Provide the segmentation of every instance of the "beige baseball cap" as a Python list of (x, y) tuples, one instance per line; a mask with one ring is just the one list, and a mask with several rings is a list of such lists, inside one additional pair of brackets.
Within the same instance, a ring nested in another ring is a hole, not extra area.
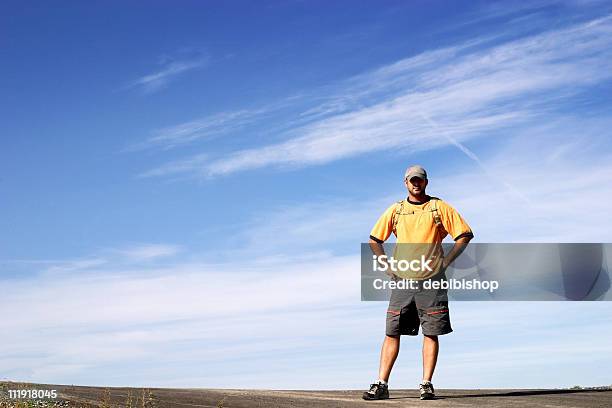
[(405, 173), (405, 179), (410, 179), (413, 177), (418, 177), (424, 180), (427, 180), (427, 173), (425, 169), (422, 166), (418, 165), (409, 166)]

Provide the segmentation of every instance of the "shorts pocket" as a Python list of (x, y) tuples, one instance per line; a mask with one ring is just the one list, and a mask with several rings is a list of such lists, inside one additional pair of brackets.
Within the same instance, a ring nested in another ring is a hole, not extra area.
[(436, 307), (427, 308), (425, 312), (428, 315), (448, 314), (449, 312), (448, 306), (434, 306)]
[(448, 305), (440, 305), (427, 308), (422, 312), (422, 321), (423, 333), (427, 335), (440, 335), (452, 332), (452, 330)]

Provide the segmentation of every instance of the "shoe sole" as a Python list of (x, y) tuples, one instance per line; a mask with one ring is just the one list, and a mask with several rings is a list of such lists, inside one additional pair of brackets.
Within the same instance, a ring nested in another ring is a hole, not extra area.
[(368, 397), (365, 395), (363, 395), (362, 398), (363, 400), (370, 401), (384, 400), (389, 399), (389, 396), (387, 396), (380, 398), (372, 398)]
[(425, 394), (420, 397), (421, 400), (431, 400), (435, 399), (435, 395), (433, 394)]

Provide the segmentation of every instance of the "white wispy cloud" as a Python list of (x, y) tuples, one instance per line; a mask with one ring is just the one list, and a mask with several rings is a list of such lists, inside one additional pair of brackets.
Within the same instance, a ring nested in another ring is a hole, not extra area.
[[(587, 119), (579, 115), (574, 117), (569, 115), (563, 119), (525, 128), (517, 132), (483, 160), (488, 172), (483, 174), (479, 168), (464, 168), (439, 180), (432, 179), (431, 188), (463, 210), (476, 232), (476, 238), (481, 242), (609, 242), (612, 238), (610, 232), (601, 226), (612, 222), (606, 203), (612, 200), (612, 167), (606, 139), (611, 123), (609, 119)], [(515, 194), (514, 189), (519, 189), (520, 197)], [(514, 187), (508, 190), (507, 184)]]
[(200, 58), (188, 60), (172, 60), (163, 62), (161, 69), (152, 73), (140, 77), (132, 81), (125, 86), (124, 89), (130, 89), (137, 88), (142, 90), (146, 93), (153, 93), (162, 89), (173, 79), (186, 72), (205, 67), (208, 62), (207, 58), (200, 57)]
[(55, 262), (46, 269), (49, 273), (71, 273), (75, 271), (81, 271), (101, 266), (109, 262), (105, 258), (98, 256), (92, 256), (87, 258), (64, 261)]
[(117, 253), (131, 260), (137, 261), (150, 260), (166, 257), (173, 256), (179, 253), (181, 250), (180, 246), (176, 245), (160, 244), (142, 244), (119, 250), (116, 250)]
[(221, 135), (240, 129), (250, 123), (255, 118), (261, 119), (258, 117), (267, 111), (265, 109), (259, 109), (255, 110), (245, 110), (219, 113), (165, 128), (155, 131), (153, 136), (143, 142), (132, 145), (124, 150), (131, 151), (152, 148), (156, 148), (169, 149), (178, 146), (188, 144), (197, 140), (209, 140)]
[(184, 175), (199, 175), (200, 171), (205, 167), (205, 163), (209, 160), (209, 155), (204, 153), (193, 156), (187, 159), (182, 159), (166, 163), (159, 167), (149, 170), (137, 175), (138, 178), (144, 178), (161, 176)]
[[(206, 366), (210, 366), (221, 359), (230, 360), (266, 351), (289, 351), (298, 347), (309, 348), (309, 339), (340, 332), (339, 322), (346, 313), (341, 307), (359, 296), (359, 279), (349, 279), (359, 262), (356, 256), (328, 258), (321, 259), (266, 262), (257, 262), (253, 259), (229, 259), (216, 263), (178, 261), (168, 266), (126, 266), (121, 262), (110, 262), (94, 270), (72, 270), (70, 274), (56, 273), (3, 282), (11, 285), (14, 289), (9, 296), (3, 296), (0, 305), (10, 318), (5, 319), (5, 346), (0, 354), (0, 377), (62, 381), (72, 378), (71, 383), (96, 367), (130, 361), (159, 360), (178, 344), (188, 345), (190, 360), (196, 359)], [(105, 379), (96, 383), (109, 383), (118, 377), (104, 375)], [(307, 328), (302, 324), (308, 320), (319, 322)], [(248, 334), (248, 343), (238, 340)], [(287, 342), (278, 343), (277, 338), (287, 338)], [(351, 324), (356, 329), (360, 323), (356, 321)], [(172, 357), (182, 359), (179, 352)]]
[[(300, 166), (324, 163), (374, 151), (408, 149), (412, 152), (438, 148), (450, 143), (448, 136), (460, 143), (476, 137), (490, 137), (496, 130), (513, 125), (536, 122), (555, 114), (555, 109), (571, 96), (612, 77), (612, 18), (607, 17), (494, 45), (476, 41), (415, 56), (359, 76), (359, 81), (348, 80), (319, 106), (314, 106), (304, 111), (305, 116), (315, 120), (294, 126), (284, 142), (232, 152), (222, 157), (211, 158), (197, 173), (201, 175), (215, 176), (268, 166)], [(438, 125), (434, 130), (422, 116), (430, 117)], [(149, 174), (165, 174), (154, 169)]]
[[(513, 133), (512, 138), (501, 139), (494, 149), (490, 149), (478, 159), (481, 166), (474, 166), (469, 162), (457, 165), (436, 166), (430, 173), (429, 193), (446, 200), (458, 209), (470, 223), (479, 242), (612, 242), (612, 233), (601, 225), (612, 224), (612, 218), (607, 205), (612, 201), (612, 158), (607, 150), (609, 128), (612, 124), (611, 119), (588, 119), (577, 113), (553, 122), (544, 122), (537, 126), (528, 126)], [(398, 174), (397, 187), (387, 190), (377, 186), (375, 199), (367, 188), (365, 193), (354, 192), (350, 199), (328, 199), (322, 202), (302, 202), (281, 206), (259, 213), (245, 225), (233, 226), (234, 230), (243, 231), (235, 240), (256, 253), (268, 253), (274, 249), (290, 253), (298, 247), (313, 250), (366, 241), (370, 230), (377, 218), (389, 205), (405, 196), (405, 189)], [(292, 228), (287, 229), (287, 220), (291, 220)]]
[[(173, 264), (153, 269), (110, 263), (91, 271), (1, 282), (12, 288), (0, 300), (3, 313), (3, 348), (0, 354), (0, 377), (39, 382), (134, 386), (260, 387), (270, 380), (258, 378), (252, 374), (263, 369), (280, 375), (274, 388), (361, 388), (375, 374), (381, 337), (384, 332), (385, 303), (363, 303), (359, 301), (359, 256), (327, 256), (309, 260), (282, 259), (272, 263), (252, 258), (225, 260), (215, 263), (177, 261)], [(518, 359), (537, 373), (549, 373), (530, 380), (531, 386), (560, 386), (559, 381), (594, 381), (595, 375), (571, 372), (577, 358), (587, 365), (596, 361), (611, 360), (612, 356), (604, 346), (598, 347), (598, 354), (576, 351), (576, 345), (588, 344), (588, 334), (608, 335), (610, 315), (601, 312), (612, 304), (538, 303), (538, 328), (549, 336), (526, 336), (533, 332), (533, 304), (516, 302), (490, 304), (455, 302), (453, 309), (455, 335), (443, 340), (445, 349), (438, 379), (444, 386), (465, 386), (464, 376), (493, 372), (489, 357), (518, 353), (521, 357), (500, 359), (501, 366), (511, 369)], [(493, 376), (481, 375), (471, 386), (491, 387), (528, 385), (506, 374)], [(395, 376), (416, 375), (417, 365), (399, 362)], [(419, 356), (419, 341), (405, 341), (402, 355)], [(571, 363), (553, 375), (547, 371), (551, 360)], [(567, 334), (567, 326), (580, 324), (581, 332), (575, 335)], [(507, 317), (512, 319), (512, 332), (509, 338)], [(584, 314), (593, 314), (593, 318), (584, 323)]]
[[(128, 145), (121, 151), (130, 152), (151, 149), (167, 150), (199, 142), (208, 142), (222, 136), (240, 132), (248, 129), (248, 135), (253, 136), (253, 132), (248, 127), (252, 125), (266, 122), (266, 133), (277, 133), (288, 129), (291, 125), (275, 121), (284, 115), (286, 110), (295, 109), (296, 104), (304, 103), (308, 96), (304, 94), (296, 94), (276, 101), (253, 108), (222, 112), (207, 115), (175, 125), (155, 130), (146, 140)], [(308, 121), (308, 117), (301, 121)], [(268, 122), (273, 120), (274, 124)]]
[(141, 244), (128, 245), (117, 248), (110, 248), (102, 249), (85, 257), (73, 259), (39, 260), (29, 260), (25, 259), (15, 260), (10, 259), (6, 260), (0, 260), (0, 264), (6, 264), (13, 268), (15, 264), (24, 269), (29, 265), (42, 265), (36, 270), (44, 276), (66, 276), (78, 271), (82, 272), (87, 271), (94, 273), (101, 268), (115, 265), (124, 265), (143, 264), (152, 261), (157, 261), (162, 259), (171, 258), (183, 251), (184, 248), (178, 245), (167, 244), (139, 243)]

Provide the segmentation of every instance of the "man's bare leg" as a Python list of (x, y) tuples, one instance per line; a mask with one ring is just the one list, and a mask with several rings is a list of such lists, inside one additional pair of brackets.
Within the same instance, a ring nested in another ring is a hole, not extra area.
[(423, 358), (423, 381), (431, 381), (436, 366), (439, 348), (438, 336), (434, 336), (424, 335), (423, 342), (422, 356)]
[(379, 372), (379, 380), (384, 380), (382, 381), (388, 382), (390, 374), (397, 357), (399, 353), (400, 343), (400, 336), (390, 336), (386, 335), (382, 346), (381, 353)]
[(396, 336), (385, 336), (381, 350), (381, 354), (379, 372), (379, 379), (370, 386), (370, 390), (363, 393), (363, 400), (380, 400), (389, 398), (388, 384), (387, 383), (393, 366), (399, 352), (400, 340), (400, 335)]

